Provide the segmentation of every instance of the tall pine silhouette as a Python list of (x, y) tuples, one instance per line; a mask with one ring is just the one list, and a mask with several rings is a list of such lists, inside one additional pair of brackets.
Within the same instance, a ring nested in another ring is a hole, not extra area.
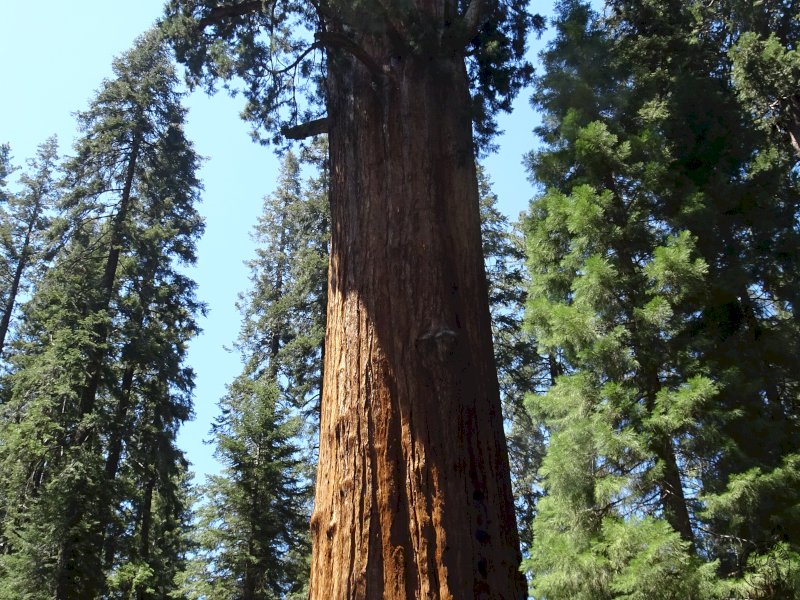
[(198, 331), (193, 317), (202, 308), (194, 298), (194, 284), (177, 267), (194, 262), (194, 243), (203, 226), (194, 208), (200, 186), (195, 176), (198, 159), (182, 130), (185, 112), (180, 103), (175, 72), (157, 31), (150, 31), (114, 63), (114, 78), (104, 82), (88, 110), (78, 114), (82, 134), (64, 168), (63, 217), (53, 227), (53, 235), (62, 245), (54, 263), (23, 310), (26, 319), (12, 363), (11, 399), (3, 408), (0, 486), (7, 503), (1, 532), (8, 551), (0, 558), (1, 597), (77, 599), (117, 593), (139, 598), (164, 597), (183, 558), (182, 528), (186, 525), (185, 461), (174, 443), (178, 426), (191, 415), (192, 371), (183, 364), (188, 340)]

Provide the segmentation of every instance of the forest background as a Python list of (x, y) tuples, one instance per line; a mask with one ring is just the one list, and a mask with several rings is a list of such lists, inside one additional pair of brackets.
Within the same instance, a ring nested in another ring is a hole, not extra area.
[[(800, 207), (797, 160), (800, 150), (798, 3), (607, 1), (603, 19), (577, 0), (562, 1), (547, 51), (529, 58), (541, 68), (532, 100), (546, 117), (538, 127), (529, 108), (498, 124), (513, 133), (493, 140), (500, 148), (479, 172), (483, 244), (525, 569), (539, 598), (760, 598), (795, 598), (800, 592), (800, 431), (798, 427)], [(236, 119), (237, 99), (191, 95), (188, 125), (172, 87), (177, 81), (158, 33), (141, 36), (134, 47), (119, 33), (113, 77), (100, 83), (88, 109), (76, 100), (82, 131), (71, 151), (69, 125), (48, 125), (54, 95), (61, 101), (98, 56), (95, 32), (106, 30), (99, 7), (85, 36), (53, 7), (63, 39), (40, 30), (20, 40), (4, 30), (4, 57), (42, 57), (38, 92), (24, 81), (10, 86), (7, 130), (15, 167), (55, 130), (66, 161), (59, 216), (42, 236), (47, 220), (19, 221), (55, 195), (46, 175), (54, 143), (45, 144), (21, 181), (30, 193), (8, 195), (3, 234), (8, 298), (14, 299), (30, 239), (35, 259), (19, 299), (35, 287), (33, 298), (22, 307), (2, 383), (0, 598), (87, 597), (296, 598), (303, 596), (312, 464), (304, 464), (294, 444), (312, 447), (320, 369), (327, 219), (324, 141), (278, 164), (269, 150), (246, 141), (248, 128)], [(252, 38), (227, 48), (213, 44), (203, 59), (224, 76), (235, 54), (250, 62)], [(198, 50), (191, 17), (169, 21), (169, 34), (185, 62)], [(175, 265), (192, 262), (198, 238), (197, 296), (212, 312), (197, 324), (209, 332), (183, 353), (202, 312), (192, 282)], [(211, 483), (201, 490), (187, 485), (182, 449)], [(496, 211), (490, 180), (511, 218), (534, 195), (518, 230)], [(492, 40), (494, 20), (473, 41), (496, 59), (506, 48)], [(225, 470), (221, 478), (202, 443), (210, 424)], [(247, 321), (240, 331), (235, 297), (255, 283), (256, 291), (242, 299)], [(174, 433), (190, 413), (193, 393), (197, 418), (175, 444)], [(78, 40), (92, 44), (86, 59), (69, 49)], [(236, 340), (245, 362), (219, 351)], [(471, 543), (484, 547), (493, 537), (479, 527)], [(157, 6), (142, 22), (130, 35), (135, 37), (160, 13)], [(4, 146), (2, 180), (15, 178)], [(203, 197), (206, 236), (193, 204)], [(538, 30), (543, 22), (518, 11), (516, 16)], [(478, 82), (503, 85), (502, 70)], [(487, 561), (475, 565), (476, 581), (487, 576)], [(24, 104), (38, 116), (27, 123), (18, 108)], [(189, 504), (202, 492), (205, 499), (192, 517)], [(191, 145), (208, 160), (200, 171)], [(307, 180), (299, 164), (320, 168)], [(522, 89), (516, 105), (526, 107), (529, 91)], [(17, 21), (44, 24), (34, 13)], [(247, 235), (258, 222), (258, 246)]]
[[(241, 370), (241, 356), (229, 350), (238, 335), (242, 315), (236, 308), (238, 296), (249, 288), (249, 271), (244, 262), (255, 257), (255, 245), (250, 236), (262, 209), (262, 198), (276, 189), (280, 161), (271, 148), (260, 146), (251, 139), (251, 126), (239, 117), (245, 101), (221, 90), (211, 97), (198, 88), (183, 101), (189, 110), (185, 133), (205, 159), (198, 174), (205, 188), (198, 209), (207, 222), (205, 232), (198, 243), (198, 262), (189, 272), (198, 285), (198, 298), (208, 306), (208, 316), (199, 320), (202, 331), (191, 343), (188, 361), (196, 371), (195, 418), (181, 428), (179, 440), (198, 479), (219, 469), (212, 445), (205, 443), (226, 387)], [(77, 131), (73, 112), (84, 109), (92, 93), (111, 72), (111, 59), (128, 49), (139, 35), (163, 15), (163, 1), (85, 0), (69, 4), (52, 0), (37, 4), (1, 0), (0, 54), (3, 58), (4, 93), (0, 94), (0, 143), (10, 143), (15, 164), (21, 167), (26, 159), (34, 156), (38, 145), (53, 134), (58, 136), (61, 154), (69, 154)], [(529, 102), (529, 94), (523, 93), (515, 101), (513, 113), (500, 115), (497, 149), (483, 161), (498, 198), (498, 209), (513, 220), (525, 209), (533, 193), (521, 157), (531, 149), (532, 131), (538, 120)], [(545, 40), (530, 39), (529, 57), (534, 62)]]

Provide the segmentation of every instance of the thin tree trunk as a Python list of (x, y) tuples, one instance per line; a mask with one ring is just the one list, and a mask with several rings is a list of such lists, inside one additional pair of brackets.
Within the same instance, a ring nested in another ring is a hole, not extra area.
[(122, 383), (120, 391), (120, 399), (114, 414), (115, 425), (115, 429), (112, 433), (109, 443), (109, 448), (106, 460), (105, 469), (105, 474), (108, 482), (113, 482), (116, 477), (119, 466), (124, 438), (127, 431), (124, 424), (131, 406), (132, 389), (135, 370), (132, 365), (128, 365), (123, 375)]
[(550, 380), (550, 386), (554, 386), (558, 377), (563, 375), (563, 369), (559, 363), (557, 357), (552, 353), (547, 355)]
[[(156, 476), (154, 472), (149, 478), (146, 483), (139, 517), (140, 527), (140, 534), (139, 557), (142, 563), (148, 564), (150, 557), (150, 537), (152, 525), (152, 502), (154, 489), (156, 481)], [(148, 596), (146, 582), (141, 582), (137, 584), (135, 592), (136, 600), (144, 600)]]
[(5, 341), (15, 303), (23, 273), (26, 265), (30, 231), (29, 231), (25, 238), (25, 242), (22, 253), (16, 267), (14, 276), (0, 325), (0, 357), (5, 349)]
[[(695, 546), (694, 533), (692, 529), (690, 513), (684, 490), (678, 461), (671, 437), (667, 434), (661, 433), (654, 436), (649, 445), (659, 462), (660, 472), (654, 483), (658, 487), (660, 503), (666, 520), (674, 530), (678, 532), (682, 539), (690, 543), (692, 552)], [(641, 351), (646, 349), (637, 346), (634, 352), (643, 371), (643, 389), (647, 409), (650, 414), (655, 410), (657, 393), (662, 388), (657, 368), (652, 362), (652, 356), (642, 355)], [(635, 324), (632, 330), (636, 335)]]
[(328, 86), (330, 127), (332, 233), (318, 475), (312, 527), (313, 549), (310, 600), (400, 599), (517, 599), (526, 597), (526, 585), (519, 571), (520, 555), (493, 352), (486, 281), (481, 250), (479, 206), (471, 130), (470, 98), (463, 60), (455, 56), (400, 55), (381, 38), (366, 41), (366, 51), (377, 57), (394, 56), (392, 69), (379, 81), (354, 59), (331, 51)]
[(0, 356), (2, 356), (5, 346), (5, 342), (10, 324), (11, 317), (13, 313), (23, 274), (27, 266), (29, 258), (31, 239), (33, 232), (34, 225), (38, 219), (41, 208), (41, 201), (37, 196), (32, 215), (27, 227), (22, 249), (21, 249), (14, 276), (0, 325)]
[[(284, 281), (284, 272), (286, 268), (286, 259), (285, 261), (287, 243), (286, 234), (286, 223), (288, 207), (288, 201), (284, 200), (280, 216), (281, 224), (281, 232), (279, 238), (279, 248), (277, 254), (275, 283), (274, 286), (274, 298), (279, 301), (283, 295)], [(268, 371), (270, 379), (277, 382), (278, 368), (277, 357), (280, 351), (281, 343), (280, 327), (274, 327), (271, 333), (269, 351), (269, 363)]]
[(657, 482), (659, 488), (660, 500), (664, 513), (665, 518), (674, 530), (678, 532), (683, 540), (690, 542), (693, 549), (695, 541), (689, 512), (679, 468), (671, 440), (666, 438), (655, 441), (655, 451), (661, 464), (662, 475)]
[[(664, 513), (664, 517), (673, 529), (678, 532), (682, 539), (689, 542), (693, 552), (695, 542), (689, 510), (685, 495), (679, 466), (674, 446), (669, 435), (661, 433), (655, 436), (650, 443), (650, 449), (656, 456), (660, 464), (660, 475), (656, 478), (655, 483), (658, 488), (661, 507)], [(644, 371), (643, 376), (645, 399), (648, 412), (652, 413), (655, 409), (657, 392), (661, 389), (661, 384), (656, 367), (652, 363), (652, 357), (644, 356), (640, 353), (641, 348), (637, 348), (635, 352), (638, 361)]]
[[(123, 232), (131, 202), (131, 195), (141, 141), (139, 133), (135, 133), (131, 146), (122, 193), (120, 198), (119, 209), (114, 219), (109, 244), (109, 253), (104, 269), (103, 277), (101, 281), (101, 300), (97, 308), (98, 312), (107, 310), (111, 303), (118, 265), (122, 250)], [(87, 367), (89, 378), (81, 396), (79, 416), (83, 417), (93, 411), (102, 373), (103, 360), (105, 356), (103, 348), (108, 334), (108, 327), (104, 324), (100, 324), (96, 333), (95, 346), (90, 354)], [(82, 428), (76, 438), (79, 444), (84, 442), (89, 430)]]
[[(125, 424), (131, 405), (132, 390), (135, 371), (133, 366), (129, 365), (126, 369), (123, 377), (119, 402), (115, 411), (114, 418), (115, 429), (112, 433), (105, 465), (106, 486), (114, 487), (122, 453), (123, 443), (127, 430)], [(105, 570), (111, 570), (115, 559), (117, 547), (117, 535), (112, 526), (112, 514), (114, 507), (110, 505), (103, 508), (105, 513), (101, 516), (99, 525), (104, 531), (104, 543), (103, 562)]]
[[(102, 566), (102, 548), (93, 557), (81, 556), (76, 551), (79, 540), (71, 533), (85, 517), (85, 507), (80, 506), (76, 489), (67, 503), (67, 535), (60, 545), (56, 570), (55, 600), (75, 600), (98, 597), (103, 579), (100, 570)], [(129, 208), (141, 138), (139, 134), (135, 132), (131, 147), (118, 212), (113, 221), (108, 254), (101, 283), (101, 301), (95, 309), (99, 312), (107, 310), (111, 302), (121, 250), (123, 232)], [(108, 335), (108, 327), (102, 323), (96, 330), (95, 345), (89, 353), (87, 368), (88, 378), (81, 394), (78, 416), (82, 419), (94, 410), (105, 358), (104, 346)], [(73, 445), (82, 446), (91, 439), (92, 427), (80, 419), (76, 430)], [(89, 569), (93, 577), (84, 581), (77, 580), (73, 575), (88, 569), (84, 564), (79, 568), (77, 563), (91, 559), (97, 561), (96, 569)], [(97, 534), (98, 543), (102, 546), (103, 530), (93, 526), (92, 531)]]

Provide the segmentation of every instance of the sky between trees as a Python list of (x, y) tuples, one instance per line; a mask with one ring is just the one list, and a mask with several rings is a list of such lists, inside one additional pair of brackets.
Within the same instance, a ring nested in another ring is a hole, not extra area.
[[(236, 338), (241, 317), (235, 306), (237, 295), (248, 288), (247, 270), (242, 262), (253, 257), (255, 248), (249, 236), (261, 210), (262, 197), (274, 190), (280, 164), (272, 150), (251, 142), (249, 126), (238, 117), (244, 102), (221, 91), (211, 98), (198, 89), (183, 100), (188, 109), (187, 136), (206, 160), (198, 172), (205, 188), (199, 210), (206, 220), (206, 230), (198, 244), (198, 264), (191, 274), (198, 284), (198, 298), (209, 305), (209, 315), (198, 320), (203, 331), (191, 344), (189, 363), (196, 369), (195, 419), (182, 428), (179, 440), (198, 476), (218, 470), (211, 445), (203, 444), (217, 410), (216, 403), (240, 369), (239, 353), (226, 351)], [(68, 4), (51, 0), (35, 4), (1, 0), (0, 55), (4, 57), (4, 93), (0, 95), (0, 143), (10, 143), (16, 165), (35, 154), (37, 145), (53, 134), (58, 135), (60, 154), (68, 155), (77, 132), (73, 112), (82, 110), (103, 79), (111, 75), (111, 59), (128, 49), (136, 37), (162, 15), (162, 0), (121, 1), (89, 0)], [(519, 94), (512, 115), (500, 114), (499, 122), (504, 134), (497, 138), (498, 150), (483, 161), (499, 200), (498, 208), (514, 220), (534, 194), (521, 161), (534, 142), (532, 131), (537, 119), (529, 104), (529, 91)], [(529, 39), (531, 58), (542, 47), (542, 40)]]
[[(391, 494), (365, 494), (349, 482), (403, 478), (402, 457), (387, 451), (360, 464), (361, 450), (397, 440), (392, 411), (373, 411), (373, 398), (390, 397), (397, 373), (409, 375), (408, 404), (385, 402), (382, 408), (410, 407), (427, 425), (456, 414), (454, 429), (503, 453), (502, 422), (457, 394), (494, 378), (488, 322), (469, 318), (484, 287), (479, 245), (457, 244), (458, 236), (426, 236), (430, 214), (444, 231), (473, 231), (479, 241), (477, 211), (460, 213), (463, 181), (475, 181), (472, 161), (453, 161), (469, 145), (469, 124), (452, 126), (451, 103), (431, 99), (456, 97), (427, 68), (387, 90), (386, 107), (428, 106), (407, 123), (375, 120), (369, 104), (346, 104), (366, 89), (365, 69), (347, 71), (354, 58), (330, 64), (331, 177), (300, 199), (299, 164), (286, 154), (279, 178), (273, 153), (247, 141), (247, 127), (236, 119), (237, 100), (195, 94), (188, 103), (194, 114), (183, 128), (183, 110), (171, 102), (176, 76), (152, 32), (120, 61), (87, 112), (79, 113), (83, 133), (74, 151), (69, 147), (77, 128), (51, 107), (70, 100), (70, 111), (88, 107), (68, 97), (98, 63), (93, 89), (108, 71), (100, 67), (159, 15), (105, 14), (99, 5), (89, 20), (44, 6), (47, 20), (17, 11), (1, 51), (11, 60), (0, 141), (10, 141), (16, 166), (33, 154), (33, 145), (57, 132), (67, 159), (70, 191), (64, 198), (76, 227), (52, 227), (59, 239), (72, 237), (24, 314), (22, 343), (35, 350), (18, 354), (4, 441), (7, 460), (0, 472), (18, 494), (0, 494), (6, 501), (4, 570), (24, 585), (48, 534), (57, 598), (83, 598), (102, 588), (100, 563), (119, 566), (108, 579), (144, 584), (118, 547), (117, 523), (101, 499), (121, 481), (137, 494), (139, 540), (128, 545), (151, 575), (166, 572), (150, 560), (168, 543), (151, 527), (157, 480), (164, 484), (163, 523), (179, 522), (185, 464), (172, 452), (177, 423), (187, 418), (192, 376), (172, 367), (185, 358), (182, 341), (194, 331), (192, 283), (175, 271), (176, 259), (193, 263), (194, 240), (202, 228), (193, 205), (199, 196), (192, 145), (206, 158), (204, 214), (208, 229), (190, 275), (199, 281), (198, 300), (210, 305), (186, 364), (197, 373), (196, 419), (179, 441), (201, 475), (216, 470), (204, 445), (215, 405), (228, 384), (215, 434), (235, 453), (241, 445), (233, 432), (239, 406), (256, 397), (268, 403), (288, 375), (280, 370), (279, 354), (294, 334), (275, 319), (253, 320), (262, 306), (243, 303), (251, 328), (244, 327), (238, 346), (257, 349), (243, 377), (236, 354), (222, 347), (232, 344), (241, 319), (236, 311), (236, 294), (249, 288), (242, 261), (252, 257), (255, 245), (247, 238), (269, 193), (260, 225), (265, 272), (276, 274), (262, 299), (280, 315), (292, 278), (286, 266), (301, 263), (288, 241), (332, 227), (330, 289), (315, 281), (310, 296), (329, 305), (311, 598), (343, 597), (336, 586), (364, 574), (347, 549), (347, 535), (373, 520), (365, 515), (404, 516)], [(778, 19), (738, 0), (720, 4), (607, 2), (609, 14), (601, 20), (577, 0), (560, 1), (556, 38), (543, 55), (534, 103), (546, 116), (536, 131), (543, 145), (526, 157), (539, 188), (523, 219), (529, 281), (526, 332), (536, 337), (536, 358), (515, 357), (527, 365), (537, 364), (547, 393), (528, 395), (523, 409), (529, 439), (546, 436), (546, 450), (532, 492), (546, 491), (536, 507), (524, 565), (540, 598), (790, 598), (800, 589), (797, 552), (797, 95), (782, 85), (778, 67), (796, 81), (799, 66), (795, 46), (798, 5), (784, 1)], [(477, 580), (510, 581), (507, 570), (488, 570), (484, 551), (496, 564), (517, 568), (516, 538), (502, 541), (514, 556), (485, 548), (513, 528), (489, 529), (513, 520), (499, 471), (480, 472), (471, 462), (468, 492), (419, 506), (420, 523), (445, 505), (459, 523), (444, 540), (479, 551), (453, 571), (455, 598)], [(498, 125), (513, 133), (496, 141), (503, 151), (486, 162), (505, 211), (514, 215), (534, 193), (512, 168), (535, 143), (531, 113), (521, 112)], [(109, 311), (118, 267), (124, 272), (117, 311), (125, 317), (107, 410), (94, 409), (103, 374), (102, 347), (110, 343)], [(475, 449), (447, 437), (425, 436), (444, 427), (419, 427), (422, 464), (429, 448), (445, 485), (459, 480), (460, 448)], [(482, 334), (462, 348), (487, 350), (470, 364), (484, 369), (447, 371), (440, 363), (461, 360), (439, 315), (451, 309)], [(489, 273), (491, 307), (496, 326), (509, 316), (496, 312), (504, 260), (522, 252), (492, 253), (492, 218), (483, 213), (484, 254)], [(410, 337), (418, 362), (383, 369), (394, 353), (373, 353), (372, 341)], [(273, 527), (260, 519), (281, 512), (263, 507), (273, 480), (251, 487), (255, 502), (243, 504), (256, 532)], [(8, 253), (20, 256), (9, 298), (14, 298), (34, 225), (9, 230), (4, 239), (25, 239)], [(127, 417), (146, 426), (132, 436), (130, 478), (117, 477)], [(92, 240), (102, 210), (92, 202), (110, 191), (107, 254)], [(372, 145), (369, 130), (414, 147), (403, 156), (381, 153), (405, 145)], [(457, 298), (397, 319), (418, 297)], [(408, 573), (394, 538), (386, 546), (394, 574)], [(354, 456), (355, 471), (368, 463), (379, 475), (337, 479)], [(451, 566), (448, 547), (427, 562), (414, 550), (414, 565)], [(503, 384), (504, 342), (510, 340), (495, 328), (495, 361)], [(252, 430), (259, 436), (274, 432), (274, 405)], [(312, 215), (320, 190), (329, 189), (330, 221), (321, 210)], [(415, 44), (408, 73), (431, 60)], [(232, 494), (220, 494), (221, 520), (233, 514)], [(357, 514), (348, 493), (369, 499), (367, 513)], [(270, 28), (268, 12), (237, 25)], [(247, 60), (251, 38), (227, 47)], [(327, 240), (316, 239), (312, 258), (326, 255)], [(477, 518), (474, 533), (459, 522), (465, 513)], [(120, 263), (122, 241), (127, 235), (133, 253)], [(253, 465), (269, 467), (258, 442)], [(230, 458), (226, 463), (246, 472), (248, 459)], [(108, 55), (94, 44), (111, 31)], [(169, 27), (169, 36), (189, 35), (195, 28)], [(367, 431), (367, 443), (354, 449), (348, 442)], [(490, 184), (479, 177), (482, 211)], [(325, 414), (334, 404), (354, 409), (346, 414)], [(142, 412), (131, 412), (131, 396), (143, 398)], [(442, 200), (446, 211), (413, 204)], [(393, 173), (422, 173), (419, 179), (393, 179)], [(268, 372), (274, 387), (253, 386)], [(309, 323), (299, 302), (295, 323)], [(440, 133), (406, 137), (406, 129)], [(347, 352), (363, 343), (368, 357)], [(235, 8), (262, 11), (260, 1)], [(71, 430), (57, 421), (78, 416)], [(402, 102), (392, 104), (394, 91), (403, 88)], [(358, 556), (373, 557), (374, 541)], [(490, 423), (496, 436), (473, 425)]]

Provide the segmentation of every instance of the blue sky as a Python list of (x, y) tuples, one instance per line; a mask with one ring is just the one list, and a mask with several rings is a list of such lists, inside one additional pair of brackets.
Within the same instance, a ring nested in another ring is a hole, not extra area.
[[(263, 196), (273, 191), (279, 163), (271, 149), (255, 145), (249, 137), (249, 126), (238, 118), (244, 102), (220, 92), (211, 98), (199, 90), (186, 97), (189, 113), (186, 133), (206, 160), (200, 173), (205, 189), (200, 210), (206, 219), (206, 232), (198, 246), (198, 264), (191, 274), (198, 283), (198, 297), (209, 305), (209, 317), (199, 319), (204, 332), (190, 345), (189, 364), (196, 370), (195, 419), (184, 426), (178, 440), (199, 475), (216, 470), (212, 447), (204, 443), (226, 385), (241, 370), (238, 354), (227, 351), (238, 334), (240, 319), (235, 304), (238, 294), (248, 288), (248, 271), (242, 262), (252, 257), (254, 249), (249, 234), (261, 210)], [(0, 143), (10, 143), (16, 165), (33, 156), (37, 145), (53, 134), (59, 135), (61, 154), (69, 154), (77, 132), (72, 112), (84, 109), (104, 78), (111, 76), (111, 59), (130, 47), (135, 38), (161, 15), (163, 0), (42, 0), (35, 2), (0, 0)], [(534, 193), (521, 164), (522, 155), (533, 147), (535, 118), (527, 100), (531, 91), (524, 91), (516, 101), (513, 114), (501, 116), (500, 123), (506, 133), (497, 140), (500, 150), (483, 161), (491, 177), (503, 212), (515, 219)]]

